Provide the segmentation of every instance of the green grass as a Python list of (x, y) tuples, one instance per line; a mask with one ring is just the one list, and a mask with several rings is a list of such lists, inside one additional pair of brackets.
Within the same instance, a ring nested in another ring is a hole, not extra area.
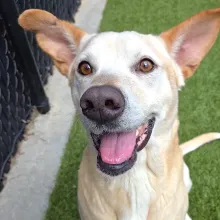
[[(171, 27), (199, 11), (220, 6), (220, 0), (172, 0), (168, 1), (160, 0), (155, 1), (153, 0), (109, 0), (106, 7), (100, 29), (100, 31), (114, 31), (133, 30), (144, 33), (153, 33), (157, 34)], [(220, 70), (219, 66), (220, 56), (220, 36), (212, 50), (202, 63), (194, 76), (186, 82), (186, 86), (180, 93), (180, 105), (179, 110), (181, 126), (180, 127), (180, 140), (183, 142), (202, 133), (212, 131), (220, 131)], [(188, 155), (185, 159), (190, 168), (193, 182), (193, 188), (190, 194), (190, 215), (195, 220), (215, 220), (220, 219), (220, 174), (219, 170), (220, 164), (220, 142), (216, 141), (203, 147), (199, 150)], [(77, 177), (77, 172), (83, 148), (86, 144), (86, 136), (77, 118), (72, 128), (67, 146), (62, 160), (62, 164), (58, 173), (56, 185), (52, 193), (49, 206), (45, 220), (75, 220), (79, 219), (77, 211), (77, 197), (76, 193)]]

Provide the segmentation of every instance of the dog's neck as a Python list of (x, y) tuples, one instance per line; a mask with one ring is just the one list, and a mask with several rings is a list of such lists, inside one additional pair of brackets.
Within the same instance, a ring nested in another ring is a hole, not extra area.
[(179, 147), (178, 132), (179, 122), (176, 118), (173, 122), (171, 127), (162, 133), (157, 133), (155, 132), (148, 144), (146, 148), (147, 159), (146, 160), (147, 167), (151, 174), (156, 178), (160, 178), (160, 179), (165, 176), (166, 176), (166, 172), (167, 160), (169, 160), (168, 156), (172, 154), (173, 156), (177, 153), (179, 153)]

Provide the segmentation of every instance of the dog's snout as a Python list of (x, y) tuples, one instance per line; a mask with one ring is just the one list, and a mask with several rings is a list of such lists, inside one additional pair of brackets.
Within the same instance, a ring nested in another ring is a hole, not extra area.
[(80, 100), (80, 105), (82, 109), (83, 114), (87, 117), (92, 120), (100, 123), (104, 123), (115, 119), (121, 115), (124, 110), (125, 106), (125, 100), (123, 95), (120, 90), (115, 87), (111, 86), (103, 85), (105, 86), (97, 86), (89, 88), (82, 96)]

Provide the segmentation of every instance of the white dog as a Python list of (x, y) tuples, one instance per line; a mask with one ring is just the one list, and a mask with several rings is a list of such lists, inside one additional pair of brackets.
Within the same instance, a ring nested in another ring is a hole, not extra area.
[(38, 44), (53, 60), (56, 66), (69, 80), (75, 106), (83, 124), (88, 133), (89, 145), (85, 150), (82, 159), (79, 172), (78, 195), (80, 219), (87, 220), (177, 220), (191, 219), (187, 216), (188, 205), (188, 193), (191, 187), (191, 182), (188, 169), (183, 160), (183, 155), (212, 140), (220, 138), (220, 133), (211, 133), (200, 136), (180, 146), (178, 140), (178, 91), (184, 84), (184, 79), (191, 77), (216, 40), (220, 27), (220, 8), (201, 12), (158, 36), (141, 34), (134, 32), (124, 32), (120, 33), (110, 32), (90, 35), (69, 23), (58, 19), (48, 12), (34, 9), (25, 11), (19, 18), (19, 24), (25, 29), (35, 32)]

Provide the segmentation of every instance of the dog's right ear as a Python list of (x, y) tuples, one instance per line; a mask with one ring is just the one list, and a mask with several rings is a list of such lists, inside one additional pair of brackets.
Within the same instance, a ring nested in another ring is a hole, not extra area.
[(54, 63), (58, 69), (63, 75), (67, 76), (70, 66), (73, 61), (76, 54), (76, 48), (79, 46), (81, 38), (86, 35), (86, 33), (68, 22), (60, 20), (50, 13), (46, 11), (35, 9), (31, 9), (23, 12), (19, 17), (18, 21), (21, 27), (22, 27), (26, 30), (31, 31), (36, 33), (36, 39), (39, 45), (45, 53), (46, 52), (51, 57)]

